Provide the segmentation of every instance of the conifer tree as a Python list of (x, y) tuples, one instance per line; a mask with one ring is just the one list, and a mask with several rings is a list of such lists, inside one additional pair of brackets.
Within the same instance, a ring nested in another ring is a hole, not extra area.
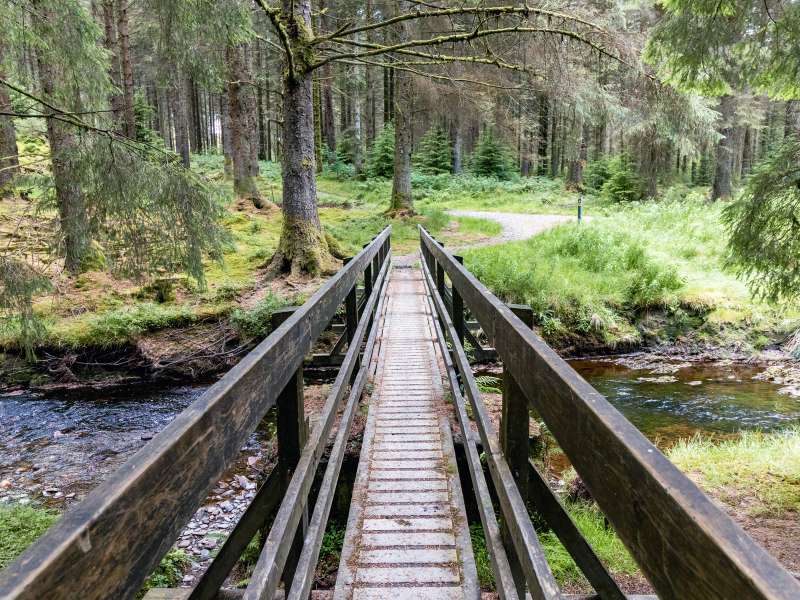
[(471, 169), (473, 173), (480, 176), (495, 177), (499, 179), (509, 179), (512, 169), (510, 162), (508, 149), (504, 146), (502, 142), (496, 138), (492, 130), (488, 128), (481, 134), (471, 158)]
[(435, 125), (429, 129), (420, 141), (419, 148), (414, 157), (414, 163), (422, 173), (435, 175), (446, 173), (450, 173), (452, 169), (452, 151), (449, 137), (444, 129), (439, 125)]
[(377, 136), (369, 153), (368, 160), (367, 172), (370, 177), (392, 178), (394, 167), (395, 133), (393, 124), (389, 122), (384, 127)]

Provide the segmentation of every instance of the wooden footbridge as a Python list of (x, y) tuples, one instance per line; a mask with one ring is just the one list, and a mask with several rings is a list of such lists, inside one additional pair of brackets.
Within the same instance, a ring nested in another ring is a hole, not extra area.
[[(356, 255), (303, 306), (276, 315), (273, 333), (0, 575), (0, 597), (4, 600), (81, 600), (133, 598), (269, 410), (277, 405), (279, 461), (201, 579), (192, 589), (151, 591), (147, 598), (225, 598), (306, 600), (312, 593), (314, 574), (354, 417), (366, 407), (367, 417), (336, 588), (327, 595), (337, 599), (478, 599), (480, 594), (464, 499), (478, 508), (499, 598), (550, 600), (573, 598), (559, 588), (537, 537), (543, 529), (553, 530), (595, 591), (584, 598), (621, 599), (626, 597), (528, 457), (530, 409), (539, 413), (661, 599), (705, 600), (800, 599), (800, 585), (533, 332), (529, 308), (502, 304), (462, 266), (460, 261), (422, 229), (419, 266), (392, 269), (389, 228)], [(469, 363), (464, 340), (474, 353), (495, 353), (504, 367), (504, 396), (499, 433), (491, 423)], [(339, 369), (315, 426), (308, 428), (303, 409), (303, 368), (316, 360)], [(246, 546), (259, 530), (265, 532), (263, 549), (245, 590), (228, 590), (225, 581)], [(316, 339), (330, 327), (342, 334), (332, 353), (313, 358)], [(484, 335), (492, 350), (477, 345)]]

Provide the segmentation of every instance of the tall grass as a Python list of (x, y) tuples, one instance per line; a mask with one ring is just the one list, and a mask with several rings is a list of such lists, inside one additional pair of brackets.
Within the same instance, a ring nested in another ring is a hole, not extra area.
[(0, 569), (4, 568), (9, 564), (52, 525), (58, 518), (58, 513), (52, 510), (25, 505), (0, 505)]
[(593, 224), (559, 226), (527, 241), (465, 251), (466, 265), (504, 301), (531, 304), (545, 335), (552, 340), (575, 333), (594, 334), (609, 339), (618, 338), (631, 332), (624, 313), (671, 305), (676, 302), (683, 283), (674, 266), (656, 261), (647, 251), (643, 243), (619, 228)]
[(744, 432), (736, 440), (716, 441), (698, 437), (680, 441), (668, 451), (667, 455), (680, 469), (696, 477), (702, 486), (733, 506), (744, 504), (750, 514), (781, 514), (787, 511), (800, 511), (800, 425), (781, 432), (770, 433), (754, 432)]

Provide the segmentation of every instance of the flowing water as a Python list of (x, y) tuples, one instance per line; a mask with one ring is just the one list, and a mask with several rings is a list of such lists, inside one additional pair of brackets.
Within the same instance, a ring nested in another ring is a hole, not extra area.
[(674, 361), (654, 361), (637, 357), (624, 357), (620, 359), (572, 360), (571, 365), (647, 436), (661, 445), (668, 445), (675, 440), (699, 433), (707, 435), (728, 436), (743, 430), (773, 430), (800, 423), (800, 399), (779, 392), (780, 386), (753, 378), (765, 368), (751, 365), (716, 363), (689, 363)]
[(41, 397), (28, 393), (0, 396), (0, 498), (17, 499), (40, 494), (55, 504), (83, 495), (112, 472), (157, 433), (204, 391), (205, 387), (154, 388), (138, 387), (132, 390), (110, 392), (90, 398), (80, 393), (68, 392), (48, 397)]

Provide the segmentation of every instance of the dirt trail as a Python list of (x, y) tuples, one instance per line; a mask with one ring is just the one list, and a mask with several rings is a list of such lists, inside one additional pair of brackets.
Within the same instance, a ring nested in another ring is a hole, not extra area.
[(452, 210), (447, 213), (453, 216), (475, 217), (494, 221), (500, 224), (503, 229), (501, 235), (476, 245), (477, 246), (491, 245), (513, 241), (525, 240), (557, 225), (568, 222), (575, 221), (575, 217), (564, 215), (538, 214), (528, 214), (497, 212), (490, 212), (467, 210)]

